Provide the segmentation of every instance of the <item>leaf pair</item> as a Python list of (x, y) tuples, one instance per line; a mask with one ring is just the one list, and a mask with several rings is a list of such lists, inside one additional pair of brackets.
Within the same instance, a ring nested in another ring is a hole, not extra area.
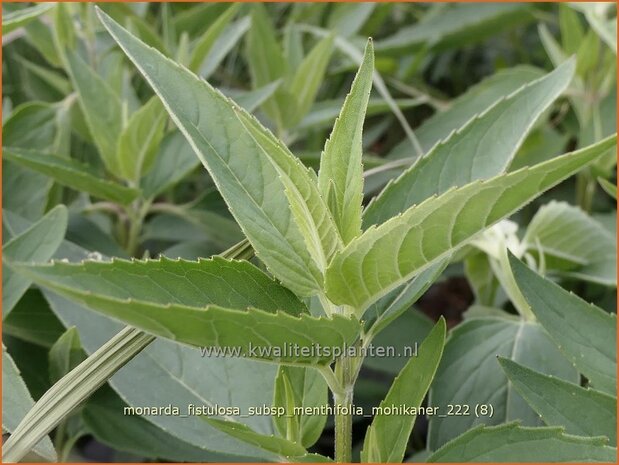
[(477, 181), (429, 199), (380, 225), (369, 228), (334, 257), (326, 272), (326, 285), (327, 295), (335, 304), (348, 304), (361, 311), (387, 292), (404, 283), (436, 261), (444, 258), (488, 227), (514, 212), (543, 192), (565, 179), (616, 145), (616, 134), (589, 147), (528, 168), (497, 176), (486, 181)]
[[(323, 272), (335, 251), (341, 247), (340, 228), (342, 236), (348, 239), (359, 230), (362, 186), (360, 177), (361, 133), (364, 112), (369, 94), (372, 70), (371, 45), (366, 56), (366, 63), (345, 106), (350, 111), (360, 111), (352, 121), (346, 116), (336, 125), (332, 142), (325, 148), (325, 167), (317, 185), (315, 176), (280, 142), (255, 119), (206, 83), (140, 42), (107, 17), (101, 15), (105, 25), (155, 89), (173, 118), (211, 174), (234, 216), (258, 254), (274, 275), (288, 287), (303, 297), (323, 293)], [(327, 202), (337, 215), (337, 222), (331, 217), (334, 213), (327, 208)]]

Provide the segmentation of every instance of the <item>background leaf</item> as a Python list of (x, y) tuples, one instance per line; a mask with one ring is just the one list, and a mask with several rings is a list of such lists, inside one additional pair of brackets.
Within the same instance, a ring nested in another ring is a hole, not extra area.
[(616, 449), (608, 446), (603, 438), (586, 438), (564, 434), (561, 428), (525, 428), (513, 423), (495, 427), (487, 427), (481, 426), (473, 429), (448, 444), (430, 456), (428, 462), (495, 462), (499, 461), (524, 462), (566, 461), (577, 460), (603, 462), (612, 462), (616, 455)]
[[(472, 427), (480, 424), (495, 425), (519, 419), (525, 426), (537, 426), (542, 424), (536, 412), (531, 409), (514, 388), (497, 362), (497, 356), (506, 357), (530, 368), (572, 382), (578, 382), (579, 378), (571, 364), (560, 352), (539, 324), (511, 318), (505, 314), (504, 318), (495, 317), (472, 318), (458, 325), (450, 334), (429, 397), (429, 405), (438, 407), (443, 414), (448, 413), (448, 405), (458, 405), (469, 406), (469, 415), (439, 417), (431, 416), (428, 437), (428, 445), (431, 450), (436, 450)], [(476, 405), (492, 405), (493, 415), (476, 417), (474, 410)]]
[[(2, 401), (3, 405), (2, 422), (3, 431), (13, 432), (26, 414), (33, 406), (34, 402), (25, 384), (20, 376), (19, 371), (3, 345), (2, 356), (2, 375), (3, 397)], [(34, 445), (33, 451), (41, 457), (52, 462), (56, 461), (57, 457), (51, 441), (49, 437), (45, 436), (41, 441)]]
[(399, 30), (396, 34), (379, 42), (376, 50), (385, 51), (393, 51), (404, 48), (419, 47), (428, 41), (431, 47), (437, 48), (478, 41), (490, 35), (498, 29), (515, 26), (520, 23), (531, 19), (526, 6), (521, 4), (512, 4), (462, 5), (450, 5), (442, 13), (431, 17), (427, 20)]
[(556, 284), (543, 278), (510, 255), (510, 263), (516, 282), (535, 315), (563, 353), (569, 358), (576, 368), (588, 378), (594, 388), (612, 394), (616, 393), (616, 315), (607, 313), (595, 306), (564, 290)]
[[(293, 416), (289, 409), (289, 399), (293, 407), (309, 408), (322, 406), (328, 404), (328, 387), (321, 373), (317, 369), (286, 366), (279, 366), (275, 386), (273, 406), (286, 408), (287, 413), (286, 417), (274, 416), (273, 420), (278, 430), (283, 437), (288, 437), (287, 433), (290, 431), (289, 422), (293, 421), (298, 423), (297, 427), (299, 434), (299, 442), (303, 447), (308, 448), (314, 445), (321, 435), (327, 421), (327, 416), (315, 415), (307, 415)], [(286, 384), (291, 391), (288, 392)]]
[[(443, 352), (446, 327), (445, 320), (441, 318), (419, 348), (419, 356), (412, 357), (393, 382), (388, 394), (378, 408), (407, 406), (415, 408), (419, 408), (433, 379)], [(362, 462), (378, 462), (385, 463), (402, 461), (406, 447), (417, 416), (407, 415), (385, 415), (376, 415), (367, 431), (361, 456)]]
[[(566, 203), (553, 201), (541, 207), (532, 219), (527, 228), (523, 241), (534, 256), (540, 253), (544, 254), (543, 260), (547, 268), (564, 275), (574, 271), (582, 278), (610, 286), (616, 286), (616, 239), (613, 234), (579, 208)], [(590, 274), (589, 270), (602, 269), (610, 271), (607, 275)]]
[(86, 358), (82, 348), (78, 333), (75, 327), (71, 327), (64, 332), (58, 339), (51, 348), (49, 352), (50, 370), (50, 380), (53, 385), (78, 365)]
[(615, 398), (597, 391), (583, 388), (576, 384), (566, 382), (529, 369), (508, 359), (499, 358), (499, 362), (516, 389), (549, 426), (564, 426), (567, 433), (583, 436), (605, 436), (609, 437), (611, 445), (616, 445), (616, 420), (617, 402)]
[(76, 161), (49, 154), (45, 154), (28, 150), (3, 147), (3, 154), (5, 158), (15, 164), (48, 176), (60, 184), (65, 185), (74, 189), (90, 193), (94, 196), (122, 204), (128, 204), (140, 193), (135, 189), (129, 188), (113, 181), (103, 179), (91, 170), (89, 166)]
[(3, 35), (7, 34), (16, 29), (25, 26), (30, 22), (56, 6), (53, 4), (39, 4), (33, 6), (22, 8), (2, 15), (2, 31)]
[(7, 316), (32, 283), (30, 279), (15, 273), (12, 269), (8, 268), (4, 262), (8, 261), (35, 262), (41, 262), (49, 260), (59, 246), (66, 232), (68, 214), (66, 207), (61, 205), (55, 208), (28, 229), (3, 245), (3, 252), (4, 260), (3, 265), (2, 296), (3, 319)]
[(100, 155), (108, 170), (114, 174), (120, 174), (116, 152), (118, 139), (122, 129), (123, 120), (122, 105), (119, 97), (105, 81), (81, 58), (73, 52), (68, 52), (67, 61), (72, 82), (78, 93), (80, 105), (90, 132), (97, 147)]
[(159, 98), (153, 97), (130, 117), (125, 128), (121, 132), (118, 140), (117, 153), (119, 172), (126, 180), (137, 182), (151, 167), (163, 136), (166, 119), (164, 110)]
[(479, 179), (488, 179), (506, 171), (518, 149), (538, 118), (567, 87), (573, 75), (575, 65), (574, 61), (569, 61), (551, 73), (525, 85), (513, 93), (496, 102), (493, 106), (469, 120), (463, 126), (435, 145), (426, 155), (383, 190), (364, 211), (364, 226), (379, 224), (434, 195), (443, 193), (455, 186), (462, 186)]

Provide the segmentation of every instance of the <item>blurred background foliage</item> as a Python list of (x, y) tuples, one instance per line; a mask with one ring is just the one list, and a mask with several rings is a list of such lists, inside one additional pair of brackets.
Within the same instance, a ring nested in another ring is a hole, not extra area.
[[(568, 90), (534, 126), (517, 153), (513, 168), (530, 165), (601, 139), (616, 129), (616, 8), (614, 4), (486, 3), (472, 4), (426, 3), (279, 3), (263, 4), (205, 3), (101, 3), (100, 7), (148, 44), (187, 67), (258, 116), (306, 164), (314, 169), (360, 60), (367, 36), (374, 37), (377, 69), (364, 132), (365, 192), (369, 198), (439, 141), (496, 102), (575, 54), (578, 72)], [(36, 4), (3, 2), (2, 118), (3, 122), (3, 242), (7, 243), (60, 203), (69, 206), (69, 221), (59, 257), (78, 260), (87, 256), (198, 258), (215, 255), (243, 238), (210, 178), (149, 87), (97, 21), (92, 3)], [(616, 154), (611, 152), (605, 159), (548, 193), (517, 214), (500, 232), (501, 240), (539, 245), (528, 250), (532, 259), (543, 263), (549, 276), (608, 311), (616, 311)], [(119, 414), (132, 386), (121, 381), (103, 388), (54, 433), (55, 446), (64, 459), (117, 461), (162, 459), (183, 461), (236, 460), (238, 455), (207, 452), (174, 428)], [(105, 331), (95, 319), (79, 322), (60, 299), (31, 287), (12, 303), (3, 323), (3, 340), (35, 401), (55, 380), (100, 344)], [(418, 304), (382, 333), (377, 342), (402, 346), (422, 339), (441, 313), (453, 328), (471, 316), (490, 315), (497, 309), (513, 314), (513, 305), (492, 268), (492, 252), (482, 246), (465, 248)], [(368, 359), (355, 396), (359, 405), (377, 405), (405, 359)], [(418, 418), (408, 453), (420, 461), (427, 446), (427, 422)], [(333, 434), (329, 425), (314, 449), (329, 455)], [(265, 400), (269, 401), (271, 370), (260, 366)], [(585, 237), (608, 251), (594, 256), (578, 239)], [(142, 365), (144, 380), (164, 375)], [(217, 388), (222, 396), (232, 388), (223, 384)], [(578, 231), (572, 240), (565, 240), (566, 231)], [(257, 383), (246, 370), (247, 383)], [(462, 383), (458, 375), (446, 383)], [(542, 257), (539, 250), (556, 252)]]

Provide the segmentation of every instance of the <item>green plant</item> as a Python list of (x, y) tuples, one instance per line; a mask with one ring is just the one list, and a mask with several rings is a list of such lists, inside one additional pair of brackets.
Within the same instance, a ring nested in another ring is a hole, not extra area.
[[(64, 323), (91, 321), (117, 336), (82, 342), (71, 327), (49, 345), (54, 384), (35, 404), (6, 350), (3, 354), (8, 379), (21, 399), (3, 451), (5, 461), (18, 461), (31, 450), (53, 461), (55, 452), (47, 435), (55, 428), (54, 443), (64, 459), (86, 427), (110, 438), (89, 414), (70, 415), (116, 372), (123, 376), (111, 384), (123, 396), (107, 398), (113, 405), (140, 404), (130, 393), (155, 377), (136, 379), (130, 369), (118, 371), (139, 353), (146, 352), (161, 382), (185, 402), (212, 404), (225, 397), (248, 408), (262, 403), (286, 414), (241, 423), (235, 413), (201, 415), (190, 425), (169, 435), (165, 417), (155, 424), (140, 418), (122, 420), (173, 442), (159, 445), (165, 457), (201, 461), (206, 451), (273, 461), (331, 461), (330, 457), (310, 451), (324, 431), (328, 415), (291, 414), (295, 409), (325, 406), (331, 393), (334, 415), (334, 460), (353, 461), (353, 403), (366, 351), (393, 326), (452, 263), (462, 259), (478, 302), (469, 319), (455, 328), (446, 341), (446, 322), (442, 317), (425, 333), (417, 354), (402, 365), (379, 407), (405, 406), (411, 414), (376, 414), (365, 433), (359, 456), (363, 462), (402, 462), (406, 457), (409, 438), (428, 391), (431, 406), (473, 405), (488, 409), (488, 397), (507, 392), (500, 411), (477, 427), (477, 417), (431, 418), (427, 461), (612, 461), (616, 452), (615, 420), (605, 415), (616, 408), (615, 316), (586, 304), (528, 268), (510, 253), (552, 277), (575, 278), (609, 287), (616, 286), (607, 252), (617, 247), (606, 230), (582, 210), (554, 201), (536, 211), (521, 240), (506, 219), (558, 184), (614, 153), (617, 135), (596, 135), (587, 146), (546, 160), (522, 155), (524, 140), (573, 81), (578, 61), (566, 59), (548, 74), (518, 69), (523, 84), (507, 90), (501, 75), (489, 84), (493, 96), (484, 104), (482, 91), (439, 115), (448, 132), (432, 140), (431, 127), (417, 134), (425, 154), (407, 167), (377, 164), (395, 177), (364, 207), (364, 127), (375, 71), (374, 43), (368, 40), (359, 68), (320, 156), (317, 175), (249, 111), (261, 105), (280, 136), (298, 127), (314, 101), (336, 38), (330, 36), (318, 42), (305, 59), (316, 74), (306, 95), (302, 73), (257, 75), (258, 62), (249, 63), (259, 97), (245, 107), (194, 74), (202, 57), (240, 8), (228, 7), (195, 43), (193, 59), (187, 59), (188, 40), (169, 31), (161, 40), (136, 18), (133, 34), (101, 10), (97, 17), (156, 95), (144, 97), (127, 119), (127, 102), (73, 48), (66, 7), (56, 8), (58, 55), (74, 90), (59, 107), (80, 111), (109, 181), (75, 160), (45, 153), (63, 146), (57, 134), (37, 146), (19, 139), (26, 121), (59, 111), (44, 105), (17, 110), (5, 125), (4, 159), (17, 169), (37, 172), (47, 183), (47, 196), (62, 185), (104, 200), (84, 207), (89, 212), (107, 211), (113, 219), (111, 228), (124, 250), (97, 256), (65, 240), (69, 211), (60, 204), (32, 223), (9, 214), (7, 230), (12, 238), (4, 246), (3, 312), (9, 328), (17, 328), (23, 298), (36, 298), (29, 288), (34, 282)], [(150, 215), (165, 214), (204, 226), (229, 250), (210, 259), (149, 258), (147, 245)], [(197, 156), (232, 217), (198, 210), (198, 202), (219, 203), (213, 190), (185, 205), (155, 200), (196, 167)], [(237, 360), (229, 368), (243, 371), (252, 393), (228, 385), (218, 392), (219, 376), (228, 377), (228, 366), (205, 361), (198, 382), (187, 384), (189, 361), (196, 363), (197, 348), (223, 351)], [(278, 46), (261, 5), (250, 16), (257, 25), (248, 36), (249, 55)], [(597, 240), (580, 244), (563, 240), (557, 229), (570, 229), (577, 237), (594, 233)], [(177, 374), (166, 368), (166, 357), (183, 359)], [(572, 395), (590, 415), (582, 422), (582, 411), (567, 406)], [(259, 390), (275, 379), (271, 400)], [(473, 372), (484, 386), (466, 385)], [(516, 314), (496, 308), (508, 300)], [(170, 167), (170, 154), (179, 153), (178, 165)], [(579, 386), (582, 373), (594, 389)], [(453, 375), (453, 364), (460, 363), (467, 369)], [(175, 61), (164, 56), (176, 47)], [(604, 330), (603, 344), (592, 342)], [(168, 129), (168, 115), (178, 131)]]

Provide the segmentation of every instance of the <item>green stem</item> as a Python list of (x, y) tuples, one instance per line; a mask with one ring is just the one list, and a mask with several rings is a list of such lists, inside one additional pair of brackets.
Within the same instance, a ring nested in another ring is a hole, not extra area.
[(576, 183), (577, 203), (583, 211), (590, 212), (592, 207), (593, 199), (595, 192), (596, 182), (593, 178), (588, 170), (586, 170), (577, 174)]
[[(350, 463), (352, 460), (352, 414), (345, 415), (336, 413), (335, 418), (335, 461), (342, 463)], [(341, 406), (346, 408), (350, 408), (352, 401), (352, 390), (346, 392), (341, 395), (334, 395), (334, 399), (335, 407)]]
[[(335, 376), (341, 389), (339, 392), (333, 391), (334, 405), (336, 411), (335, 416), (335, 461), (342, 463), (350, 463), (352, 460), (352, 410), (354, 387), (363, 359), (361, 355), (355, 356), (344, 356), (337, 361), (335, 367)], [(347, 409), (347, 413), (341, 412), (342, 409)]]
[(144, 220), (150, 208), (150, 201), (138, 201), (134, 206), (129, 216), (129, 226), (127, 235), (126, 248), (127, 253), (131, 256), (135, 256), (138, 250), (139, 244), (139, 240)]
[[(67, 420), (65, 419), (58, 425), (55, 436), (54, 441), (54, 445), (58, 455), (60, 458), (60, 452), (63, 450), (65, 443), (66, 428), (67, 428), (66, 422)], [(59, 459), (59, 463), (63, 461)]]
[(58, 459), (59, 463), (64, 463), (68, 461), (70, 454), (78, 440), (84, 435), (82, 434), (76, 434), (70, 438), (66, 441), (62, 450), (58, 452)]
[(528, 303), (522, 294), (515, 280), (509, 263), (507, 246), (504, 244), (502, 248), (498, 259), (491, 258), (490, 262), (495, 275), (519, 314), (527, 321), (536, 321), (535, 316)]

